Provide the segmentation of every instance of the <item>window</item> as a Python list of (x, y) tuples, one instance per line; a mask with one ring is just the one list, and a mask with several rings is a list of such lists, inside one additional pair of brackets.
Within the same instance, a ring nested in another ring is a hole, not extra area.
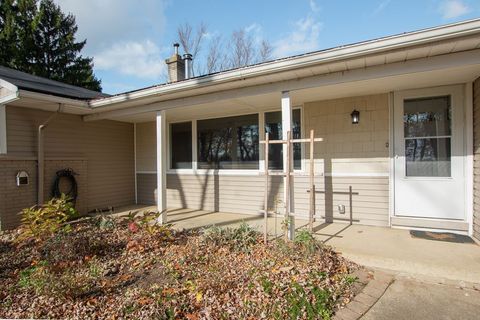
[(412, 176), (423, 177), (451, 177), (451, 109), (450, 96), (437, 97), (405, 100), (404, 105), (404, 131), (405, 145), (406, 175), (412, 177)]
[[(280, 111), (276, 112), (269, 112), (265, 113), (265, 130), (269, 135), (270, 140), (282, 140), (282, 115)], [(280, 144), (273, 144), (269, 146), (269, 169), (276, 170), (283, 170), (283, 146)], [(294, 109), (292, 113), (292, 139), (301, 139), (301, 114), (300, 109)], [(301, 169), (301, 143), (293, 143), (294, 169), (299, 170)]]
[(198, 156), (198, 169), (259, 169), (259, 137), (258, 114), (247, 115), (205, 120), (197, 121)]
[(171, 124), (170, 130), (171, 134), (171, 169), (192, 169), (192, 122), (184, 122), (182, 123), (175, 123)]

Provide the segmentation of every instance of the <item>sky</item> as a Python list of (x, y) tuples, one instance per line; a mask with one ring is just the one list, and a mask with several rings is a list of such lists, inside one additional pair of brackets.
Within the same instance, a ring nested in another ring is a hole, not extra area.
[(208, 26), (203, 47), (204, 54), (210, 43), (217, 35), (227, 40), (234, 31), (243, 29), (258, 42), (265, 38), (273, 47), (273, 59), (391, 35), (480, 17), (480, 0), (338, 0), (334, 1), (320, 0), (243, 0), (239, 1), (219, 0), (72, 0), (54, 0), (66, 12), (75, 15), (78, 27), (77, 40), (88, 39), (82, 54), (94, 58), (94, 72), (102, 81), (103, 92), (113, 94), (137, 89), (166, 82), (166, 68), (165, 61), (173, 52), (172, 44), (178, 41), (176, 31), (180, 24), (189, 23), (194, 26), (204, 23)]

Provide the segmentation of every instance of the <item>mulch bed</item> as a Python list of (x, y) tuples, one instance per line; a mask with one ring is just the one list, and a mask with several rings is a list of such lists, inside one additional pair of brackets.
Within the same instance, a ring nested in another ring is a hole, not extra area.
[(329, 247), (310, 241), (293, 243), (276, 240), (264, 245), (259, 234), (244, 226), (242, 230), (176, 231), (167, 226), (145, 227), (132, 221), (98, 218), (74, 224), (68, 231), (61, 231), (41, 241), (33, 239), (17, 241), (19, 230), (0, 233), (0, 318), (141, 319), (329, 319), (337, 308), (349, 302), (356, 291), (353, 273), (359, 267), (345, 259)]

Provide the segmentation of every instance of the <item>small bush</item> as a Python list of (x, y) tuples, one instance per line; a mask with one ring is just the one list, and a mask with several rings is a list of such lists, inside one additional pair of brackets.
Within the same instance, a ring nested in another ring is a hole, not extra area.
[(18, 284), (20, 288), (27, 289), (32, 289), (38, 294), (43, 291), (49, 282), (48, 276), (47, 265), (45, 262), (41, 262), (36, 265), (27, 268), (21, 271), (19, 275), (19, 279)]
[(294, 290), (292, 290), (287, 294), (286, 298), (288, 302), (288, 306), (286, 311), (290, 319), (322, 319), (326, 320), (331, 318), (332, 302), (332, 298), (330, 292), (325, 289), (316, 286), (312, 286), (306, 290), (306, 288), (297, 283), (293, 283)]
[(68, 197), (63, 194), (60, 198), (53, 198), (45, 204), (39, 207), (35, 206), (22, 210), (22, 219), (21, 233), (18, 240), (23, 240), (31, 238), (35, 238), (37, 241), (47, 238), (61, 229), (68, 230), (69, 226), (64, 226), (64, 223), (78, 217), (78, 213), (73, 206)]
[(310, 232), (306, 230), (301, 230), (297, 232), (295, 236), (294, 243), (304, 249), (306, 252), (311, 254), (315, 252), (320, 246), (320, 242), (318, 242)]
[(45, 295), (61, 297), (78, 297), (87, 295), (94, 289), (96, 276), (80, 274), (76, 273), (74, 270), (66, 268), (64, 272), (59, 274), (53, 271), (50, 265), (46, 261), (42, 261), (37, 264), (21, 271), (19, 276), (18, 285), (21, 289), (34, 291), (38, 295)]
[(258, 242), (259, 233), (247, 224), (248, 223), (243, 222), (239, 227), (235, 228), (222, 228), (215, 226), (213, 226), (205, 230), (204, 234), (204, 238), (205, 242), (213, 244), (219, 246), (229, 246), (231, 249), (241, 251), (248, 252), (252, 246)]
[(104, 255), (109, 248), (107, 241), (103, 234), (98, 234), (93, 237), (85, 234), (73, 233), (64, 233), (62, 232), (55, 235), (44, 241), (39, 249), (42, 259), (54, 265), (64, 262), (80, 261), (87, 257), (99, 256)]

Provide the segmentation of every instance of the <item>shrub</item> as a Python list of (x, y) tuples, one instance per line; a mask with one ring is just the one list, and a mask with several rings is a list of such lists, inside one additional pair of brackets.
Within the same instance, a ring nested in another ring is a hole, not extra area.
[(231, 249), (245, 252), (249, 251), (252, 246), (258, 242), (259, 233), (247, 224), (248, 223), (243, 222), (239, 227), (235, 228), (221, 228), (217, 226), (213, 226), (209, 228), (204, 231), (204, 240), (205, 242), (220, 246), (228, 245)]
[(307, 319), (322, 319), (326, 320), (331, 318), (332, 298), (330, 292), (325, 289), (314, 286), (302, 286), (297, 283), (293, 283), (294, 290), (292, 290), (285, 296), (288, 304), (286, 312), (289, 316), (288, 319), (298, 319), (302, 318)]
[(309, 231), (303, 229), (303, 230), (298, 231), (295, 236), (294, 243), (298, 246), (299, 246), (303, 249), (308, 253), (314, 253), (320, 246), (320, 244)]
[(19, 273), (19, 279), (18, 283), (19, 287), (26, 289), (32, 289), (38, 294), (43, 291), (49, 282), (48, 276), (47, 265), (45, 262), (41, 262), (36, 265), (27, 268), (23, 270)]
[(53, 198), (45, 204), (39, 207), (35, 206), (22, 210), (22, 225), (19, 240), (34, 238), (37, 240), (41, 240), (46, 238), (57, 232), (59, 229), (64, 228), (68, 230), (69, 226), (64, 226), (64, 223), (78, 217), (78, 213), (75, 209), (67, 196), (62, 194), (60, 198)]
[(53, 265), (65, 262), (82, 261), (85, 257), (102, 256), (109, 250), (113, 250), (109, 245), (106, 238), (101, 234), (97, 234), (93, 237), (91, 235), (73, 232), (69, 233), (60, 232), (45, 240), (39, 248), (41, 258)]
[(60, 273), (53, 272), (51, 267), (46, 261), (41, 261), (37, 264), (21, 271), (19, 275), (18, 286), (25, 290), (32, 290), (38, 295), (44, 295), (64, 297), (78, 297), (88, 295), (94, 289), (95, 283), (95, 277), (91, 275), (80, 274), (70, 268), (65, 269), (64, 272)]

